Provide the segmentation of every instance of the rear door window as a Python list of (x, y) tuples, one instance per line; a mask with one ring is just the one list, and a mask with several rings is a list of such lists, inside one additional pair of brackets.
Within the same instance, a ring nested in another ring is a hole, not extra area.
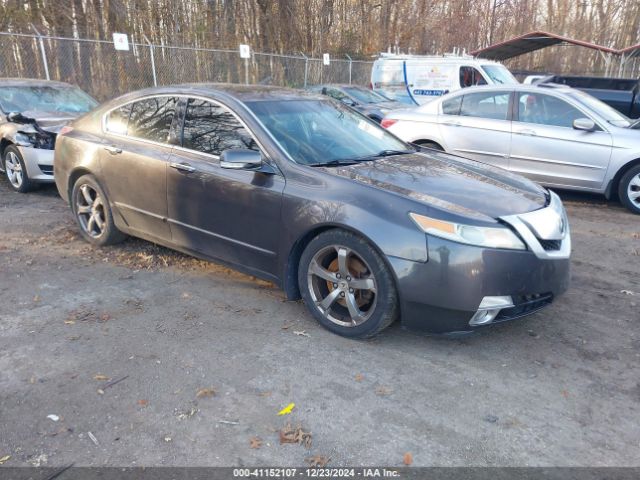
[(227, 108), (209, 101), (197, 99), (189, 99), (184, 120), (182, 147), (211, 155), (218, 156), (225, 150), (232, 149), (247, 149), (259, 151), (257, 144), (249, 132)]
[(467, 116), (500, 120), (507, 120), (509, 103), (510, 92), (479, 92), (464, 95), (460, 112), (460, 116)]
[(129, 136), (160, 143), (167, 143), (178, 101), (178, 97), (154, 97), (138, 101), (134, 103), (131, 113), (127, 133)]
[(550, 95), (535, 93), (520, 93), (518, 104), (518, 121), (522, 122), (553, 126), (571, 128), (575, 119), (589, 117), (565, 101)]

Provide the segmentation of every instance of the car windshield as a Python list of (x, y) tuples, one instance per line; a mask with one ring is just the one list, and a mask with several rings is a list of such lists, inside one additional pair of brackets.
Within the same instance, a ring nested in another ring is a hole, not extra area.
[(518, 82), (515, 78), (507, 68), (501, 65), (483, 65), (482, 68), (484, 71), (495, 84), (517, 84)]
[(580, 90), (572, 90), (570, 94), (573, 98), (603, 118), (610, 124), (620, 127), (629, 127), (633, 122), (633, 121), (612, 107), (596, 98)]
[(334, 101), (310, 100), (292, 100), (290, 101), (265, 101), (247, 102), (247, 105), (295, 162), (300, 164), (311, 165), (369, 160), (392, 152), (399, 153), (414, 151), (410, 146), (401, 141), (373, 122), (356, 112)]
[(11, 86), (0, 88), (0, 107), (4, 113), (14, 112), (35, 111), (54, 112), (77, 113), (84, 113), (90, 110), (96, 106), (97, 102), (83, 91), (76, 87), (46, 86)]
[(388, 102), (389, 99), (371, 90), (366, 89), (362, 88), (350, 87), (344, 87), (343, 89), (345, 93), (354, 98), (361, 103), (370, 104), (384, 102)]

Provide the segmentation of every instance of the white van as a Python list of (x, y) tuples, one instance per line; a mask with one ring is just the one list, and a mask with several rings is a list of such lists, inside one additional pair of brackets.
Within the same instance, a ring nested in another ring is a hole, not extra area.
[(391, 99), (414, 105), (423, 105), (438, 96), (469, 86), (489, 84), (517, 84), (518, 82), (505, 66), (499, 63), (463, 55), (425, 56), (389, 54), (383, 52), (373, 64), (371, 78), (371, 85), (374, 90)]

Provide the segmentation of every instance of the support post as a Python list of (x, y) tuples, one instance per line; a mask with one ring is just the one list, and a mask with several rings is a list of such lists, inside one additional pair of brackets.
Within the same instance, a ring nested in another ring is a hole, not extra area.
[(308, 79), (308, 57), (303, 53), (301, 53), (305, 60), (304, 77), (304, 87), (306, 90)]
[(143, 34), (143, 36), (148, 45), (150, 53), (151, 65), (152, 69), (153, 81), (154, 86), (157, 86), (157, 79), (155, 63), (154, 52), (154, 47), (146, 35)]
[(244, 59), (245, 78), (245, 84), (248, 85), (249, 83), (249, 59), (247, 58)]
[(46, 80), (51, 80), (49, 71), (47, 58), (43, 38), (39, 32), (32, 23), (31, 26), (33, 30), (34, 30), (37, 36), (42, 57), (43, 65), (45, 73)]
[(349, 83), (351, 86), (352, 82), (352, 64), (353, 62), (351, 57), (347, 54), (345, 54), (349, 61)]

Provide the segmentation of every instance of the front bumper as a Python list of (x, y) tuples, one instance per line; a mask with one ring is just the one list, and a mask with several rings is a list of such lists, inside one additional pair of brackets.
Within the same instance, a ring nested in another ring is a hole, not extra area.
[(396, 276), (401, 305), (401, 321), (405, 328), (436, 333), (471, 331), (486, 325), (474, 326), (469, 323), (476, 313), (484, 297), (509, 296), (513, 299), (513, 307), (503, 309), (490, 324), (515, 319), (532, 313), (549, 304), (568, 289), (570, 278), (570, 258), (540, 259), (532, 251), (503, 250), (469, 246), (430, 236), (428, 242), (429, 260), (424, 263), (389, 257), (389, 261)]
[(527, 250), (496, 249), (467, 245), (428, 235), (428, 261), (423, 263), (394, 258), (389, 258), (396, 277), (400, 297), (402, 322), (405, 327), (439, 333), (473, 330), (480, 327), (521, 317), (535, 312), (548, 305), (568, 289), (570, 277), (571, 236), (567, 217), (559, 197), (550, 191), (550, 202), (547, 207), (527, 213), (502, 217), (501, 221), (511, 226), (527, 246)]
[(47, 183), (52, 183), (54, 180), (53, 170), (54, 154), (54, 150), (38, 149), (31, 147), (19, 146), (18, 148), (23, 158), (29, 179), (34, 182)]

